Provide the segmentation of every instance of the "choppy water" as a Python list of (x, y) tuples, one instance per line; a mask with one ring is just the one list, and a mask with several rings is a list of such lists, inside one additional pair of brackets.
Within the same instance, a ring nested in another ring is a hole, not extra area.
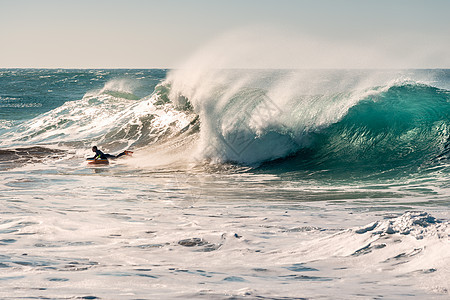
[[(193, 74), (180, 70), (0, 70), (0, 268), (1, 298), (22, 298), (149, 299), (160, 298), (285, 299), (296, 298), (355, 299), (380, 298), (399, 299), (448, 298), (450, 277), (449, 214), (449, 180), (450, 70), (369, 71), (209, 70)], [(85, 160), (94, 144), (106, 152), (115, 153), (128, 149), (135, 151), (132, 157), (110, 161), (109, 165), (89, 166)]]

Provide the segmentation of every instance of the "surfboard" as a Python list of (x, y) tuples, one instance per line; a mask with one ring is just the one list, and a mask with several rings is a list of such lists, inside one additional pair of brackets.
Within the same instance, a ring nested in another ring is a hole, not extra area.
[(89, 159), (87, 160), (88, 164), (96, 164), (94, 165), (98, 164), (103, 165), (109, 164), (109, 163), (108, 159), (91, 159), (89, 160)]

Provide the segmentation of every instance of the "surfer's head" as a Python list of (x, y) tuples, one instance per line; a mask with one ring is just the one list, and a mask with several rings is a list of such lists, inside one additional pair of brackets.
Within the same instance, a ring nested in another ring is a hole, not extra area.
[(92, 149), (93, 152), (96, 152), (98, 148), (96, 147), (98, 146), (93, 146)]

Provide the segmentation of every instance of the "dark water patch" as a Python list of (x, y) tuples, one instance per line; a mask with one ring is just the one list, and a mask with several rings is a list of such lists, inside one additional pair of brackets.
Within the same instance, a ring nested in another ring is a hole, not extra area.
[(30, 267), (36, 270), (43, 271), (47, 270), (62, 271), (80, 271), (87, 270), (99, 264), (87, 259), (80, 259), (76, 260), (65, 258), (50, 258), (28, 255), (26, 252), (21, 255), (15, 256), (10, 256), (4, 255), (0, 256), (0, 264), (5, 268), (13, 267), (17, 269), (21, 266), (26, 267)]
[(182, 246), (187, 247), (202, 246), (207, 244), (207, 242), (200, 238), (189, 238), (191, 239), (187, 239), (181, 240), (177, 243)]
[(169, 268), (170, 271), (179, 272), (183, 273), (186, 272), (186, 273), (190, 271), (186, 269), (173, 268)]
[(53, 242), (49, 242), (43, 243), (44, 242), (34, 244), (34, 247), (41, 248), (54, 248), (72, 246), (70, 247), (86, 246), (95, 245), (95, 243), (91, 241), (79, 242), (58, 241), (57, 241)]
[(7, 277), (0, 277), (0, 281), (4, 281), (13, 280), (22, 279), (26, 277), (24, 276), (11, 276)]
[(415, 248), (415, 249), (408, 253), (403, 252), (393, 257), (389, 258), (382, 262), (386, 263), (390, 263), (394, 262), (394, 265), (397, 265), (407, 263), (409, 260), (409, 258), (413, 257), (419, 254), (423, 251), (423, 248)]
[(104, 276), (123, 277), (128, 277), (133, 276), (133, 273), (126, 272), (122, 272), (118, 271), (116, 272), (105, 272), (99, 273), (99, 275)]
[(428, 274), (436, 272), (438, 270), (435, 268), (431, 268), (429, 269), (425, 269), (417, 271), (418, 272), (420, 272), (424, 274)]
[(311, 226), (304, 226), (300, 227), (296, 227), (282, 230), (281, 232), (305, 232), (315, 231), (319, 231), (323, 230), (319, 227)]
[(195, 273), (201, 276), (209, 278), (213, 277), (213, 273), (204, 271), (205, 270), (195, 270)]
[(0, 241), (0, 245), (5, 245), (14, 243), (18, 240), (12, 239), (3, 239), (1, 240)]
[(382, 214), (383, 219), (387, 219), (388, 220), (397, 218), (401, 216), (403, 214), (399, 212), (400, 213), (394, 213), (390, 212), (388, 213)]
[(60, 271), (82, 271), (87, 270), (93, 267), (98, 265), (100, 263), (96, 262), (87, 260), (82, 262), (74, 261), (70, 262), (59, 268)]
[(266, 272), (269, 270), (265, 268), (254, 268), (251, 270), (258, 272)]
[(48, 281), (55, 282), (66, 282), (70, 280), (67, 278), (47, 278)]
[(195, 250), (198, 252), (211, 252), (219, 249), (222, 245), (220, 244), (208, 244), (202, 248)]
[(256, 296), (255, 299), (268, 300), (308, 300), (311, 298), (294, 297), (282, 297), (284, 296), (278, 297), (272, 297), (260, 296)]
[[(9, 178), (6, 179), (4, 184), (5, 186), (17, 189), (33, 191), (37, 189), (43, 190), (48, 189), (49, 186), (57, 185), (61, 183), (66, 183), (72, 180), (61, 180), (49, 179), (42, 176), (34, 177), (28, 176), (28, 171), (27, 174), (19, 174), (22, 178), (17, 177), (13, 179)], [(9, 200), (9, 202), (24, 202), (15, 200)], [(36, 198), (34, 199), (42, 200), (42, 198)]]
[(381, 249), (386, 247), (386, 244), (378, 244), (372, 245), (370, 242), (369, 244), (357, 250), (352, 254), (350, 255), (354, 256), (358, 256), (367, 254), (371, 253), (374, 249)]
[(316, 271), (320, 271), (317, 269), (305, 266), (305, 264), (301, 263), (297, 263), (299, 264), (293, 264), (292, 266), (284, 267), (287, 269), (294, 272), (301, 272)]
[[(9, 228), (6, 228), (2, 230), (0, 230), (0, 233), (6, 234), (7, 233), (13, 233), (17, 232), (22, 229), (28, 226), (31, 226), (39, 224), (40, 223), (34, 222), (20, 222), (18, 223), (14, 223), (10, 225), (13, 225)], [(36, 233), (34, 233), (16, 233), (16, 235), (32, 235)]]
[(188, 238), (190, 239), (179, 240), (178, 245), (191, 248), (196, 248), (195, 251), (198, 252), (209, 252), (217, 250), (222, 246), (222, 244), (218, 244), (210, 243), (201, 238)]
[(146, 249), (159, 248), (163, 248), (163, 247), (171, 244), (167, 243), (164, 243), (166, 244), (146, 244), (134, 246), (129, 246), (132, 247), (136, 247), (142, 249)]
[(136, 269), (134, 270), (138, 272), (133, 274), (135, 275), (133, 276), (145, 277), (155, 279), (159, 278), (160, 276), (147, 273), (152, 271), (152, 269)]
[(10, 169), (28, 164), (39, 163), (47, 159), (56, 159), (66, 155), (67, 151), (63, 150), (47, 148), (39, 146), (35, 146), (33, 147), (22, 148), (8, 149), (0, 149), (0, 171)]
[(6, 182), (5, 185), (9, 187), (16, 188), (23, 188), (21, 189), (35, 187), (39, 185), (40, 183), (42, 186), (42, 181), (36, 178), (35, 179), (27, 178), (19, 178), (21, 179), (16, 179)]
[(53, 244), (45, 243), (47, 244), (43, 243), (37, 243), (33, 245), (35, 246), (33, 247), (40, 248), (53, 248), (60, 247), (60, 246)]
[(224, 277), (223, 281), (234, 282), (245, 282), (247, 281), (243, 278), (238, 276), (229, 276), (225, 278)]
[(309, 300), (310, 298), (297, 297), (285, 296), (267, 296), (255, 294), (250, 291), (245, 292), (243, 295), (239, 295), (221, 294), (203, 291), (198, 293), (190, 295), (183, 295), (182, 299), (206, 299), (229, 300), (244, 300), (248, 299), (255, 300)]
[(104, 272), (97, 274), (103, 276), (122, 277), (132, 277), (134, 276), (143, 277), (155, 279), (159, 278), (159, 276), (145, 273), (141, 272), (137, 273), (131, 272), (119, 271), (115, 272), (114, 271), (110, 272)]
[(169, 268), (169, 271), (176, 274), (177, 273), (184, 273), (189, 274), (196, 275), (208, 278), (211, 278), (217, 275), (221, 275), (223, 273), (217, 272), (210, 272), (202, 270), (194, 270), (175, 268)]
[(135, 271), (145, 272), (149, 272), (153, 270), (152, 269), (146, 268), (137, 268), (139, 269), (135, 269)]
[(431, 274), (437, 271), (437, 269), (435, 268), (431, 268), (429, 269), (421, 269), (406, 273), (402, 274), (396, 276), (396, 278), (411, 278), (411, 276), (420, 276), (425, 274), (426, 275)]
[(151, 275), (150, 274), (136, 273), (135, 275), (140, 277), (144, 277), (156, 279), (160, 277), (159, 276)]
[(375, 223), (369, 224), (369, 225), (359, 229), (355, 230), (355, 233), (359, 234), (363, 234), (369, 232), (369, 231), (373, 231), (378, 225), (378, 222), (373, 222)]
[(338, 268), (333, 268), (333, 270), (346, 270), (350, 268), (347, 267), (336, 267)]
[(108, 213), (107, 216), (110, 216), (117, 219), (124, 220), (129, 220), (132, 218), (126, 214), (122, 213), (118, 213), (114, 212), (112, 213)]
[(2, 219), (4, 220), (0, 220), (0, 225), (1, 225), (13, 222), (15, 220), (11, 219)]
[(55, 263), (53, 263), (45, 261), (32, 261), (24, 260), (22, 261), (12, 261), (12, 263), (23, 266), (41, 267), (44, 267)]
[(265, 231), (267, 232), (261, 232), (259, 236), (261, 238), (266, 239), (270, 239), (272, 235), (273, 236), (277, 234), (274, 232), (269, 232)]
[(310, 276), (303, 275), (299, 275), (295, 274), (296, 275), (284, 275), (279, 277), (281, 278), (290, 280), (307, 281), (332, 281), (333, 279), (328, 277)]

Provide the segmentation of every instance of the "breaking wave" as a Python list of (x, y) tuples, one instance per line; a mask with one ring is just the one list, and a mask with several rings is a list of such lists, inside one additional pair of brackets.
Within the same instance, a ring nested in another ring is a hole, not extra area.
[(102, 89), (87, 92), (82, 99), (68, 102), (35, 118), (3, 130), (1, 145), (5, 148), (53, 145), (76, 148), (97, 144), (109, 151), (128, 149), (141, 150), (141, 158), (170, 150), (168, 154), (189, 162), (233, 163), (238, 165), (259, 166), (275, 165), (286, 170), (338, 169), (343, 168), (383, 170), (401, 167), (417, 170), (424, 165), (446, 157), (450, 127), (450, 94), (448, 90), (405, 78), (372, 72), (326, 71), (211, 70), (198, 74), (186, 74), (186, 69), (170, 72), (166, 80), (157, 85), (152, 95), (141, 98), (135, 95), (127, 82), (110, 80)]

